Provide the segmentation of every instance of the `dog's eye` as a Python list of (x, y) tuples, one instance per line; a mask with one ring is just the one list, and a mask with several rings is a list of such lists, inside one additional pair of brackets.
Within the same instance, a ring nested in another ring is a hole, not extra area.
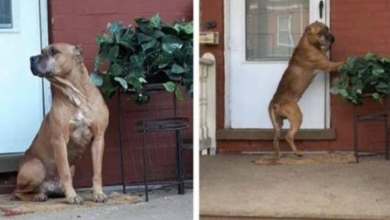
[(57, 54), (58, 53), (58, 49), (57, 51), (54, 47), (51, 47), (48, 52), (50, 56), (53, 56)]

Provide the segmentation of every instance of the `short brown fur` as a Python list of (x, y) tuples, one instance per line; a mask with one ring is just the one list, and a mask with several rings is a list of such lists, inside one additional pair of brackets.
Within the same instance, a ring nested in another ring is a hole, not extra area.
[(318, 72), (328, 72), (337, 71), (339, 67), (345, 62), (330, 62), (325, 52), (329, 50), (335, 38), (329, 32), (329, 28), (324, 24), (320, 22), (315, 22), (306, 27), (305, 31), (293, 53), (287, 68), (284, 73), (275, 93), (269, 105), (269, 113), (275, 132), (273, 145), (275, 150), (276, 158), (280, 158), (279, 140), (284, 118), (290, 122), (290, 128), (285, 137), (288, 144), (297, 156), (302, 156), (294, 142), (295, 136), (299, 129), (303, 120), (303, 116), (298, 104), (301, 97), (313, 80)]
[(64, 194), (69, 204), (81, 204), (84, 200), (76, 194), (72, 182), (75, 162), (79, 160), (86, 148), (91, 147), (93, 164), (92, 189), (95, 202), (106, 202), (107, 198), (102, 189), (102, 165), (104, 146), (104, 136), (108, 123), (108, 109), (99, 91), (91, 82), (86, 68), (82, 61), (82, 56), (80, 47), (62, 43), (50, 45), (42, 50), (42, 54), (31, 57), (31, 67), (33, 74), (47, 79), (51, 83), (52, 105), (50, 112), (46, 115), (36, 136), (23, 158), (19, 166), (19, 172), (17, 178), (17, 186), (14, 192), (15, 197), (24, 200), (46, 201), (50, 194)]

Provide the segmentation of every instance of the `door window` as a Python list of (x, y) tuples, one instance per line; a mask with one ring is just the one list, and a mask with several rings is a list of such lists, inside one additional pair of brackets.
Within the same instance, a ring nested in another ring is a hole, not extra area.
[(3, 29), (9, 29), (13, 27), (12, 22), (12, 5), (11, 0), (0, 0), (0, 28)]
[(283, 0), (246, 0), (246, 61), (285, 61), (289, 60), (293, 50), (303, 33), (304, 29), (309, 23), (309, 0), (291, 0), (287, 1)]

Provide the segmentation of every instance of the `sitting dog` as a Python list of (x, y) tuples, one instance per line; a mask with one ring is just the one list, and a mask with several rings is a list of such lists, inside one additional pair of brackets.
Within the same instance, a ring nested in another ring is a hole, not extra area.
[(291, 126), (285, 137), (288, 144), (297, 156), (302, 156), (298, 150), (294, 142), (295, 136), (301, 126), (303, 115), (297, 103), (303, 94), (315, 77), (318, 72), (328, 72), (335, 71), (345, 63), (343, 62), (331, 62), (326, 55), (326, 51), (328, 51), (334, 41), (334, 36), (329, 32), (329, 28), (323, 23), (317, 21), (306, 27), (305, 31), (293, 53), (287, 68), (284, 73), (273, 97), (269, 105), (269, 115), (272, 122), (275, 134), (273, 144), (276, 156), (276, 158), (280, 158), (279, 140), (284, 119), (288, 120)]
[(93, 165), (93, 197), (96, 202), (106, 202), (107, 198), (102, 189), (102, 165), (104, 146), (104, 136), (108, 123), (108, 109), (99, 91), (90, 81), (88, 72), (84, 64), (80, 47), (62, 43), (50, 45), (43, 49), (41, 54), (30, 58), (32, 75), (46, 78), (51, 83), (52, 107), (44, 119), (37, 134), (28, 150), (24, 154), (18, 169), (17, 184), (14, 194), (16, 198), (26, 201), (46, 201), (51, 194), (65, 194), (68, 204), (83, 204), (83, 199), (76, 194), (72, 182), (74, 170), (74, 164), (81, 156), (87, 147), (91, 146)]

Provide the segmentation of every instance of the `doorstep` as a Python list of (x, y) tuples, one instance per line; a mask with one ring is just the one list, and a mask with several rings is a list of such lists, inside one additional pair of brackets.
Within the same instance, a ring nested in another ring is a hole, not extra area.
[[(217, 130), (216, 135), (216, 140), (273, 140), (274, 136), (274, 131), (271, 129), (220, 129), (222, 130)], [(336, 129), (300, 129), (295, 138), (295, 140), (336, 140)], [(282, 130), (281, 140), (283, 140), (286, 133), (287, 129)]]

